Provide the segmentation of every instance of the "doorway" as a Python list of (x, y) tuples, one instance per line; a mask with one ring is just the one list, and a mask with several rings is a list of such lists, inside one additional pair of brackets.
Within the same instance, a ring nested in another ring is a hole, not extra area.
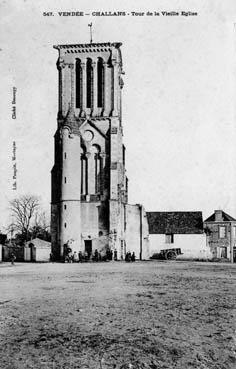
[(85, 252), (86, 252), (88, 256), (88, 260), (90, 259), (92, 252), (92, 240), (86, 240), (84, 241), (85, 243)]
[(30, 258), (31, 262), (36, 261), (36, 248), (33, 243), (31, 243), (29, 244), (30, 250)]

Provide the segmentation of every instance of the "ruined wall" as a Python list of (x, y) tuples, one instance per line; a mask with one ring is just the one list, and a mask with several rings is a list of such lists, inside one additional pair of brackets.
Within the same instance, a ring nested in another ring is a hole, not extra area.
[(84, 252), (85, 248), (84, 240), (92, 240), (92, 253), (95, 249), (102, 250), (106, 246), (108, 246), (109, 219), (108, 207), (106, 205), (99, 202), (81, 202), (81, 210), (82, 228), (81, 251)]
[(148, 231), (148, 227), (146, 215), (144, 208), (140, 205), (132, 205), (126, 204), (125, 229), (126, 252), (130, 251), (135, 253), (137, 259), (144, 259), (144, 260), (149, 258), (149, 248)]

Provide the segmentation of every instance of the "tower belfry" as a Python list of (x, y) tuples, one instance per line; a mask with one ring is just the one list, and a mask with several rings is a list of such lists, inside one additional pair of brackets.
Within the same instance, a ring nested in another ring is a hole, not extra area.
[(128, 194), (128, 182), (125, 172), (125, 148), (122, 142), (123, 135), (121, 113), (122, 68), (121, 43), (108, 43), (100, 43), (61, 45), (53, 46), (59, 53), (57, 64), (59, 80), (58, 123), (55, 137), (55, 162), (52, 172), (52, 195), (51, 216), (52, 250), (57, 259), (62, 258), (66, 244), (70, 244), (73, 251), (87, 253), (89, 258), (95, 249), (104, 254), (107, 250), (116, 251), (118, 258), (122, 258), (127, 250), (127, 218), (134, 210), (128, 208), (127, 202)]

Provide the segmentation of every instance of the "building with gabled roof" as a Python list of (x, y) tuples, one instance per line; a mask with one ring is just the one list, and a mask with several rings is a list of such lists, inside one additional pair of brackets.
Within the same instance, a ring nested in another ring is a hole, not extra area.
[(151, 258), (155, 254), (163, 253), (166, 250), (179, 250), (177, 258), (188, 259), (210, 259), (212, 256), (206, 243), (206, 238), (203, 227), (203, 223), (202, 212), (198, 211), (175, 211), (171, 212), (147, 212), (147, 217), (149, 229), (149, 253)]
[(204, 221), (204, 226), (207, 236), (207, 243), (212, 253), (214, 259), (219, 259), (230, 260), (232, 263), (235, 259), (236, 249), (236, 219), (228, 214), (221, 210), (215, 210), (215, 212)]
[(33, 261), (46, 262), (50, 260), (51, 248), (51, 243), (47, 241), (40, 239), (36, 237), (36, 238), (33, 239), (27, 242), (24, 248), (24, 260), (27, 261)]

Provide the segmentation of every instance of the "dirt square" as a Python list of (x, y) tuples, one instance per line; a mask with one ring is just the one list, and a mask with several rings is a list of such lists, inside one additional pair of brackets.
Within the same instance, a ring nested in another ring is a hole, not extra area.
[(62, 264), (58, 263), (33, 264), (21, 263), (12, 266), (8, 263), (0, 263), (0, 368), (15, 369), (31, 368), (44, 369), (74, 368), (105, 369), (153, 369), (157, 368), (176, 369), (198, 368), (203, 369), (232, 369), (236, 367), (236, 265), (224, 263), (179, 262), (175, 261), (165, 262), (151, 261), (130, 263), (118, 262)]

